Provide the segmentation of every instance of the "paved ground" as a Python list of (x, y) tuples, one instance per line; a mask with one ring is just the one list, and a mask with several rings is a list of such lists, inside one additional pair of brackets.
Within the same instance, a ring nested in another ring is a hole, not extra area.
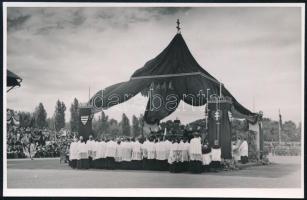
[(7, 182), (8, 188), (295, 188), (300, 187), (300, 157), (276, 157), (271, 159), (272, 165), (248, 167), (242, 170), (204, 173), (200, 174), (190, 174), (188, 173), (174, 174), (168, 172), (121, 170), (98, 170), (94, 169), (86, 170), (73, 170), (64, 164), (60, 164), (58, 159), (16, 160), (7, 160), (7, 168), (8, 166), (7, 174), (8, 178)]

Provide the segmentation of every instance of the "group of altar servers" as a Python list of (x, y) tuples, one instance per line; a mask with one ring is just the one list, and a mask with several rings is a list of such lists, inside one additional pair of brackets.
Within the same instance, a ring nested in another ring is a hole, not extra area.
[(69, 164), (72, 168), (83, 169), (93, 168), (104, 169), (131, 169), (135, 170), (139, 169), (148, 170), (157, 170), (175, 172), (180, 172), (189, 171), (193, 173), (200, 173), (204, 171), (208, 171), (212, 169), (217, 170), (221, 165), (221, 149), (216, 140), (214, 145), (211, 149), (207, 143), (201, 145), (201, 137), (196, 133), (190, 141), (184, 138), (176, 138), (172, 139), (160, 137), (152, 138), (154, 137), (146, 138), (144, 142), (142, 139), (128, 138), (121, 138), (103, 139), (99, 141), (95, 141), (91, 135), (85, 143), (81, 135), (79, 142), (76, 137), (70, 146), (69, 160)]

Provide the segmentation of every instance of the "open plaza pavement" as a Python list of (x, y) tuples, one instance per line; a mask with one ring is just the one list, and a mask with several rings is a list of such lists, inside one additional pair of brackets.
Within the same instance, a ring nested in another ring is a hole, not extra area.
[(59, 158), (45, 159), (12, 159), (7, 161), (7, 187), (10, 188), (296, 188), (300, 187), (301, 179), (300, 156), (295, 156), (281, 157), (277, 156), (275, 157), (269, 157), (271, 164), (258, 166), (248, 165), (239, 170), (214, 172), (208, 172), (200, 174), (181, 173), (175, 174), (167, 171), (163, 172), (159, 171), (129, 170), (108, 170), (96, 169), (82, 170), (72, 169), (65, 163), (60, 164)]

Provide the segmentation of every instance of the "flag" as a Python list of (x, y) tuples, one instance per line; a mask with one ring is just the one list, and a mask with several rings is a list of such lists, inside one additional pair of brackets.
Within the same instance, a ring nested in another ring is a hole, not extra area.
[(89, 116), (81, 116), (81, 121), (83, 124), (84, 126), (86, 124), (89, 118)]

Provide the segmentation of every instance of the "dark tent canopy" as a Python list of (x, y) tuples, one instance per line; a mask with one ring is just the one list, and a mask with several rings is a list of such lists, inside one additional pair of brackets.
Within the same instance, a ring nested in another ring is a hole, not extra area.
[(20, 83), (22, 80), (19, 76), (12, 72), (8, 70), (7, 71), (7, 85), (8, 87), (13, 86), (20, 86)]
[(12, 89), (12, 88), (16, 86), (20, 86), (20, 84), (22, 81), (22, 80), (19, 76), (12, 72), (8, 70), (7, 71), (7, 87), (11, 87), (8, 91)]
[(117, 104), (124, 102), (141, 92), (142, 95), (149, 97), (143, 120), (150, 124), (158, 123), (163, 119), (175, 111), (181, 101), (194, 106), (202, 106), (207, 102), (206, 95), (208, 89), (209, 96), (213, 94), (219, 94), (221, 88), (221, 94), (231, 98), (233, 105), (232, 111), (234, 117), (246, 118), (252, 121), (256, 120), (256, 114), (243, 107), (219, 81), (211, 75), (199, 65), (192, 55), (183, 38), (181, 33), (177, 33), (168, 46), (157, 56), (153, 59), (148, 61), (143, 67), (134, 72), (129, 81), (118, 83), (99, 91), (91, 98), (89, 103), (94, 105), (93, 112), (98, 112), (102, 109), (106, 109)]

